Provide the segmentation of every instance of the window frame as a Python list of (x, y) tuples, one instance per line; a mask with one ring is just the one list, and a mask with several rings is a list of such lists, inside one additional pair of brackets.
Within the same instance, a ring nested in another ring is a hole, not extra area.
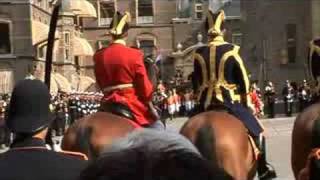
[[(153, 0), (151, 0), (152, 16), (139, 16), (139, 0), (135, 0), (136, 6), (136, 24), (154, 24), (155, 22), (155, 18), (154, 20), (155, 14), (155, 1)], [(152, 17), (152, 21), (151, 19), (150, 22), (145, 22), (141, 21), (139, 17)]]
[[(298, 36), (297, 37), (298, 25), (295, 23), (289, 23), (285, 25), (286, 36), (286, 42), (285, 40), (286, 46), (286, 47), (288, 62), (286, 63), (293, 64), (297, 62), (297, 54)], [(294, 26), (294, 33), (290, 32), (289, 34), (289, 29), (292, 29), (292, 26)], [(294, 49), (294, 54), (292, 56), (291, 54), (290, 52), (293, 52), (292, 49)], [(293, 35), (293, 37), (289, 36), (292, 35)], [(291, 56), (293, 57), (292, 59)]]
[[(67, 30), (68, 31), (64, 31), (63, 34), (63, 41), (64, 53), (63, 51), (64, 56), (64, 60), (69, 61), (71, 61), (71, 32)], [(69, 36), (69, 42), (66, 42), (67, 39), (66, 38), (67, 33)], [(68, 56), (67, 54), (68, 51)]]
[[(241, 46), (242, 42), (243, 34), (240, 32), (234, 32), (236, 33), (232, 33), (231, 37), (232, 35), (232, 43), (237, 45)], [(239, 44), (236, 43), (235, 40), (236, 37), (240, 37), (241, 39), (241, 43)]]
[[(204, 9), (204, 5), (205, 4), (198, 2), (194, 4), (194, 19), (197, 20), (202, 20), (204, 16), (203, 17)], [(197, 17), (198, 12), (199, 13), (201, 13), (201, 18)], [(196, 8), (201, 7), (201, 9), (200, 10)]]
[[(98, 8), (97, 6), (98, 12), (97, 11), (98, 15), (98, 26), (101, 27), (107, 27), (109, 26), (111, 22), (113, 17), (107, 18), (105, 18), (110, 20), (108, 21), (110, 21), (108, 25), (107, 23), (105, 24), (101, 23), (101, 3), (105, 2), (103, 1), (105, 0), (99, 0), (98, 2), (97, 0), (97, 4)], [(117, 0), (113, 0), (114, 10), (116, 13), (117, 9)]]
[[(144, 53), (143, 49), (141, 47), (141, 42), (144, 41), (152, 41), (153, 43), (153, 49), (154, 47), (153, 51), (156, 51), (157, 47), (157, 41), (155, 37), (150, 37), (146, 36), (148, 37), (137, 37), (136, 42), (138, 48)], [(154, 55), (156, 55), (156, 52), (151, 53)]]
[(12, 34), (13, 32), (12, 27), (13, 29), (12, 21), (7, 19), (1, 19), (0, 17), (0, 23), (3, 23), (8, 24), (9, 30), (9, 40), (10, 52), (8, 53), (0, 54), (0, 57), (7, 56), (12, 56), (13, 54), (13, 42), (12, 38), (13, 38)]
[[(41, 60), (45, 60), (46, 56), (47, 46), (47, 44), (42, 44), (44, 45), (39, 45), (37, 48), (37, 58)], [(40, 55), (42, 54), (43, 56)], [(41, 51), (42, 53), (40, 53)]]

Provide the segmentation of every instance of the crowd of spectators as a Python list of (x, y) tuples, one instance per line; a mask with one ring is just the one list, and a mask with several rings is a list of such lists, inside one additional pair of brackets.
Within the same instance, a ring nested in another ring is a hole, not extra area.
[[(62, 136), (65, 131), (72, 123), (78, 119), (91, 114), (97, 112), (100, 105), (100, 100), (102, 97), (102, 93), (84, 92), (74, 92), (68, 93), (63, 93), (61, 92), (55, 95), (52, 95), (50, 109), (53, 115), (54, 121), (53, 119), (52, 125), (50, 131), (54, 136)], [(6, 127), (4, 122), (6, 109), (10, 99), (9, 95), (4, 95), (0, 101), (0, 148), (8, 147), (12, 139), (11, 135), (12, 136)]]
[(261, 91), (256, 82), (253, 82), (250, 89), (251, 101), (254, 106), (254, 111), (257, 116), (263, 116), (267, 113), (269, 118), (274, 118), (276, 113), (275, 111), (276, 105), (282, 104), (283, 109), (282, 113), (289, 117), (292, 116), (293, 112), (300, 112), (306, 108), (311, 102), (313, 98), (311, 91), (311, 89), (306, 80), (305, 80), (300, 84), (286, 80), (283, 87), (281, 91), (277, 91), (272, 81), (267, 81), (267, 82), (264, 88), (264, 92)]

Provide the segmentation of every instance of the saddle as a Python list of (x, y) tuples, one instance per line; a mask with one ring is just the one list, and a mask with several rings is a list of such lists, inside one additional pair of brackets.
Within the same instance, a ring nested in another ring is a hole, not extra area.
[(114, 102), (105, 102), (101, 104), (100, 111), (105, 112), (109, 112), (111, 113), (134, 121), (135, 119), (133, 113), (129, 108), (129, 107), (123, 104)]
[(213, 104), (209, 105), (207, 109), (205, 110), (208, 111), (212, 111), (225, 112), (233, 116), (237, 117), (237, 116), (230, 107), (227, 106), (221, 103), (216, 103), (218, 104)]

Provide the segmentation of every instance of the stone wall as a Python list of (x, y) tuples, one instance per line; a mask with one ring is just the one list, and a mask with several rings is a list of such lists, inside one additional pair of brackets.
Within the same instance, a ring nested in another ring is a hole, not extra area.
[[(268, 79), (274, 82), (278, 89), (283, 86), (286, 79), (299, 82), (299, 83), (305, 78), (305, 65), (307, 54), (307, 47), (310, 37), (308, 34), (310, 26), (308, 24), (308, 19), (310, 19), (310, 14), (308, 13), (309, 1), (287, 0), (276, 1), (274, 0), (265, 1), (261, 0), (254, 1), (248, 0), (241, 0), (243, 41), (242, 48), (241, 46), (243, 58), (248, 66), (248, 70), (252, 75), (252, 79), (260, 79), (260, 81)], [(296, 60), (292, 63), (283, 64), (283, 63), (287, 57), (286, 53), (287, 49), (287, 34), (286, 25), (289, 24), (296, 24)], [(265, 56), (265, 67), (266, 72), (264, 77), (262, 71), (262, 64)]]

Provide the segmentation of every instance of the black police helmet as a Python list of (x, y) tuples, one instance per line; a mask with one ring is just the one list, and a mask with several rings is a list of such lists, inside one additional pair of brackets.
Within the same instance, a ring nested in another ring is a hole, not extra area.
[(48, 127), (51, 122), (52, 118), (49, 107), (50, 101), (50, 94), (48, 89), (46, 85), (42, 82), (38, 80), (22, 80), (14, 88), (9, 106), (6, 122), (7, 127), (14, 133), (27, 134), (34, 134)]

